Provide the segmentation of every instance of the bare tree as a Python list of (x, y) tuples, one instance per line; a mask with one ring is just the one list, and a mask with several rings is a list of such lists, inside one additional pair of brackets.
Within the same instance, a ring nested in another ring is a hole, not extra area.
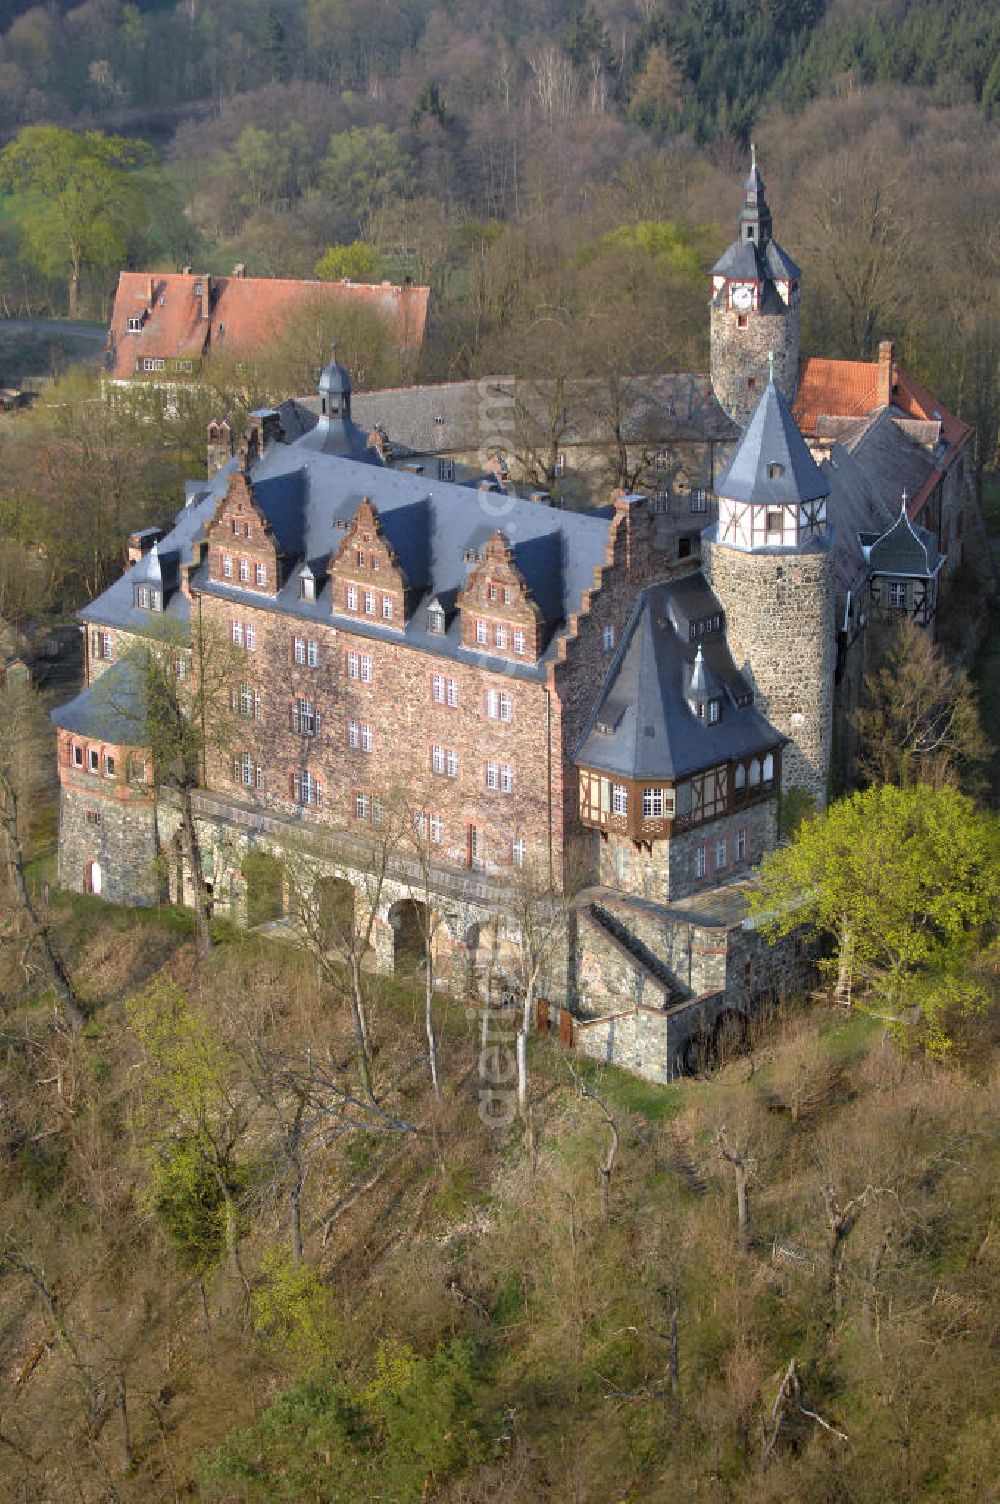
[(716, 1131), (716, 1141), (721, 1157), (731, 1165), (734, 1173), (737, 1204), (739, 1246), (744, 1253), (749, 1249), (750, 1221), (749, 1189), (757, 1170), (757, 1159), (751, 1154), (749, 1135), (743, 1135), (739, 1141), (734, 1143), (730, 1141), (725, 1128), (721, 1127)]
[(440, 1103), (442, 1092), (440, 1074), (440, 1054), (433, 1014), (433, 1000), (436, 977), (436, 958), (437, 938), (445, 915), (432, 886), (431, 851), (429, 841), (429, 815), (422, 809), (415, 813), (410, 829), (410, 847), (416, 862), (416, 872), (407, 882), (412, 895), (423, 942), (424, 960), (424, 1022), (427, 1045), (428, 1066), (435, 1100)]
[(26, 876), (27, 843), (31, 818), (41, 793), (50, 752), (41, 705), (29, 684), (13, 683), (0, 689), (0, 845), (19, 911), (27, 925), (30, 944), (39, 950), (47, 973), (57, 995), (64, 1020), (71, 1029), (79, 1029), (85, 1021), (84, 1009), (52, 940), (47, 923), (40, 916)]
[(840, 1313), (843, 1307), (843, 1270), (847, 1242), (867, 1207), (883, 1195), (893, 1194), (870, 1184), (861, 1192), (842, 1205), (834, 1188), (830, 1183), (820, 1187), (827, 1218), (827, 1292), (833, 1303), (834, 1311)]
[(509, 927), (515, 937), (517, 978), (521, 1017), (516, 1039), (518, 1113), (524, 1122), (529, 1119), (529, 1097), (527, 1051), (528, 1041), (535, 1028), (539, 986), (556, 947), (565, 935), (573, 885), (557, 890), (546, 867), (530, 862), (515, 871), (509, 884), (504, 886), (499, 895), (497, 927)]
[(409, 817), (402, 798), (373, 798), (369, 805), (370, 826), (365, 838), (354, 843), (344, 870), (350, 871), (350, 880), (333, 878), (330, 859), (304, 841), (295, 848), (286, 845), (282, 853), (291, 903), (303, 941), (316, 963), (318, 972), (336, 996), (342, 992), (346, 973), (348, 1000), (354, 1027), (358, 1067), (366, 1100), (374, 1103), (373, 1054), (369, 1016), (371, 984), (364, 961), (371, 948), (391, 869), (405, 837)]

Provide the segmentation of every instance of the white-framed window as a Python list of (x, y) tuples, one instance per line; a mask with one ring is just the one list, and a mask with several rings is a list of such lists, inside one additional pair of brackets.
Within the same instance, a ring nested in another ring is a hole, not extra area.
[(663, 788), (643, 788), (643, 816), (647, 818), (662, 818), (664, 810)]
[(306, 639), (299, 637), (294, 637), (293, 642), (293, 660), (296, 665), (304, 665), (306, 660)]
[(322, 788), (319, 779), (310, 770), (304, 769), (293, 773), (293, 793), (296, 802), (303, 806), (322, 806)]
[(234, 756), (233, 773), (234, 781), (248, 787), (260, 787), (262, 783), (262, 766), (256, 762), (251, 753), (247, 752)]
[(719, 700), (710, 700), (708, 703), (708, 721), (712, 724), (718, 723), (720, 719), (721, 707)]
[(297, 697), (292, 706), (291, 713), (292, 731), (305, 736), (313, 736), (318, 735), (321, 728), (321, 720), (320, 713), (311, 698)]
[(511, 604), (512, 600), (512, 591), (510, 586), (504, 584), (503, 591), (503, 600), (504, 604)]
[(364, 613), (369, 616), (374, 616), (376, 613), (376, 598), (374, 590), (364, 590)]
[(227, 554), (222, 554), (222, 573), (224, 579), (231, 579), (233, 575), (233, 560), (231, 555)]
[(714, 844), (714, 865), (716, 871), (722, 870), (727, 864), (727, 841), (725, 837), (719, 837)]
[(250, 579), (250, 561), (244, 558), (240, 558), (239, 563), (239, 578), (241, 583), (249, 583)]
[(430, 814), (428, 821), (428, 832), (430, 841), (436, 844), (441, 844), (443, 841), (443, 821), (440, 815)]
[(440, 674), (432, 674), (432, 702), (441, 704), (445, 703), (445, 676)]
[(515, 629), (513, 633), (513, 645), (515, 654), (520, 655), (524, 655), (526, 651), (526, 641), (525, 632), (521, 629)]
[(351, 650), (347, 654), (348, 676), (351, 680), (367, 683), (372, 683), (372, 660), (370, 655), (364, 654)]
[(254, 624), (246, 623), (244, 630), (244, 642), (247, 651), (255, 651), (256, 643), (256, 632)]
[(136, 587), (135, 594), (135, 603), (138, 608), (148, 610), (150, 607), (150, 589), (148, 585), (141, 584)]
[(141, 332), (143, 325), (143, 316), (129, 316), (127, 319), (127, 331), (132, 333)]
[(621, 816), (626, 816), (628, 812), (628, 790), (626, 785), (612, 783), (612, 813)]
[(104, 759), (104, 775), (111, 778), (115, 777), (116, 771), (116, 760), (114, 755), (110, 753), (106, 753)]
[(318, 643), (314, 640), (307, 640), (307, 666), (315, 668), (318, 663)]
[(373, 573), (378, 573), (380, 569), (380, 560), (378, 554), (372, 554), (370, 561), (371, 569)]
[(100, 759), (98, 750), (94, 748), (88, 748), (88, 770), (92, 773), (98, 773), (100, 770)]
[(371, 797), (367, 792), (357, 791), (354, 796), (354, 814), (356, 819), (364, 821), (370, 820), (371, 816), (371, 808), (372, 802)]
[(488, 583), (487, 590), (487, 594), (489, 601), (494, 602), (498, 599), (498, 587), (496, 583), (492, 581)]
[(307, 602), (314, 602), (316, 598), (316, 579), (310, 574), (302, 574), (300, 577), (300, 598)]
[(613, 650), (615, 646), (615, 630), (614, 626), (604, 626), (602, 634), (602, 642), (604, 652), (609, 652)]
[(362, 723), (361, 732), (361, 750), (365, 753), (371, 753), (373, 748), (373, 729), (370, 723)]
[(705, 877), (707, 868), (706, 849), (704, 845), (699, 845), (695, 850), (695, 877), (700, 879)]
[(484, 831), (473, 825), (469, 826), (469, 862), (472, 867), (482, 867), (485, 862), (485, 844)]
[(251, 521), (246, 521), (244, 525), (244, 535), (246, 540), (251, 540), (253, 536), (253, 527)]
[(447, 705), (451, 708), (458, 708), (458, 682), (454, 678), (434, 673), (432, 677), (432, 699), (435, 703)]
[(747, 854), (747, 830), (744, 828), (737, 831), (735, 846), (735, 860), (738, 862), (745, 862)]
[(359, 721), (352, 719), (348, 721), (348, 745), (351, 750), (360, 750), (361, 737)]
[(238, 688), (234, 688), (231, 693), (231, 703), (233, 711), (246, 718), (258, 719), (260, 714), (260, 698), (259, 693), (252, 684), (244, 682)]
[(487, 690), (487, 714), (489, 718), (508, 723), (512, 721), (512, 696), (508, 691)]
[(486, 762), (486, 785), (488, 789), (495, 790), (499, 790), (499, 763), (493, 759)]
[(84, 765), (84, 759), (83, 748), (78, 744), (72, 744), (71, 749), (71, 763), (73, 767), (82, 768)]
[(907, 602), (907, 587), (905, 581), (889, 581), (889, 607), (894, 610), (902, 610), (906, 608)]
[(515, 837), (511, 843), (511, 860), (513, 865), (520, 868), (525, 864), (527, 848), (525, 839), (522, 837)]
[(231, 519), (231, 532), (234, 537), (239, 537), (240, 535), (241, 525), (239, 519), (235, 517)]
[(431, 761), (432, 771), (436, 774), (444, 774), (445, 770), (445, 748), (439, 744), (433, 744), (431, 751)]
[(488, 645), (489, 640), (488, 625), (484, 620), (477, 620), (476, 625), (476, 640), (478, 645)]
[(91, 641), (92, 655), (96, 658), (103, 660), (111, 660), (113, 656), (114, 646), (112, 634), (95, 628), (91, 635)]
[(235, 646), (243, 647), (243, 625), (241, 621), (236, 620), (232, 620), (231, 625), (231, 629), (232, 641)]
[(427, 632), (433, 635), (446, 635), (446, 617), (443, 608), (436, 604), (428, 608), (426, 616)]
[(690, 509), (692, 513), (704, 513), (707, 511), (708, 493), (706, 488), (698, 487), (693, 487), (690, 493)]
[(392, 620), (394, 615), (394, 607), (393, 598), (388, 595), (383, 595), (381, 599), (381, 612), (383, 620)]
[(505, 649), (507, 644), (507, 629), (505, 625), (499, 624), (495, 624), (494, 631), (494, 642), (496, 647), (500, 649)]
[(514, 783), (514, 775), (512, 766), (507, 764), (500, 764), (500, 791), (505, 794), (512, 794)]
[(453, 778), (457, 778), (458, 774), (458, 755), (456, 750), (448, 748), (446, 754), (446, 772), (448, 777)]
[(346, 593), (346, 602), (348, 610), (356, 611), (358, 608), (358, 591), (356, 585), (348, 585)]
[(258, 588), (265, 588), (267, 584), (267, 568), (265, 563), (258, 561), (255, 565), (255, 582)]

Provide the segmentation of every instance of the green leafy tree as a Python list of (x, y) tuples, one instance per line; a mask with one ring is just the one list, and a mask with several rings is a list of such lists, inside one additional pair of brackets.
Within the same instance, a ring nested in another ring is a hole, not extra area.
[(151, 150), (142, 142), (91, 131), (82, 134), (49, 125), (25, 126), (0, 154), (0, 183), (22, 199), (16, 206), (28, 259), (46, 276), (68, 276), (68, 304), (70, 318), (77, 316), (80, 276), (84, 266), (105, 269), (122, 264), (130, 233), (143, 215), (142, 201), (129, 172), (151, 160)]
[(314, 270), (318, 278), (329, 281), (349, 280), (362, 283), (378, 283), (384, 275), (384, 263), (377, 249), (364, 241), (356, 240), (349, 244), (329, 246), (316, 263)]
[(970, 944), (995, 920), (1000, 903), (1000, 822), (952, 788), (875, 786), (833, 805), (826, 813), (803, 821), (790, 844), (770, 854), (761, 865), (759, 883), (749, 898), (750, 911), (765, 935), (773, 939), (802, 927), (837, 944), (838, 989), (847, 997), (856, 975), (895, 1010), (919, 996), (929, 977), (943, 978)]
[(206, 1019), (193, 1008), (179, 986), (161, 980), (130, 1000), (125, 1011), (141, 1045), (147, 1062), (145, 1127), (152, 1141), (152, 1201), (185, 1264), (202, 1278), (226, 1252), (235, 1275), (244, 1281), (238, 1246), (246, 1224), (242, 1201), (248, 1184), (248, 1167), (238, 1159), (238, 1151), (253, 1114), (252, 1096), (242, 1088), (234, 1056)]
[(386, 126), (379, 124), (368, 128), (357, 128), (333, 134), (320, 171), (320, 187), (334, 205), (359, 226), (371, 211), (386, 200), (402, 193), (406, 187), (409, 161), (399, 143)]

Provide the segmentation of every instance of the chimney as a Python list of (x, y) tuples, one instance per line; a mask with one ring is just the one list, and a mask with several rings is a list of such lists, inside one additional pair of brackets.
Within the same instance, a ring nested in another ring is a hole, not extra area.
[(895, 386), (894, 343), (890, 340), (883, 340), (879, 342), (878, 359), (877, 388), (877, 406), (882, 407), (892, 404)]
[(210, 421), (207, 431), (207, 477), (211, 478), (229, 461), (234, 451), (234, 441), (233, 430), (226, 419)]
[(613, 548), (616, 553), (620, 538), (622, 551), (620, 556), (625, 565), (629, 582), (646, 582), (654, 576), (656, 567), (654, 556), (656, 552), (652, 508), (644, 495), (628, 492), (621, 486), (612, 491), (611, 497), (616, 517), (613, 526)]
[(151, 274), (148, 279), (147, 294), (147, 304), (151, 309), (154, 305), (155, 293), (155, 278)]
[(269, 445), (279, 440), (281, 433), (280, 413), (275, 409), (258, 409), (248, 416), (247, 435), (253, 434), (252, 442), (256, 445), (257, 454), (262, 455)]
[(181, 274), (185, 276), (190, 276), (192, 273), (192, 269), (191, 265), (184, 265), (181, 269)]
[(211, 315), (211, 279), (210, 275), (206, 273), (201, 279), (201, 320), (208, 321)]
[(241, 262), (235, 265), (233, 269), (233, 277), (241, 279), (245, 279), (246, 275), (246, 264)]

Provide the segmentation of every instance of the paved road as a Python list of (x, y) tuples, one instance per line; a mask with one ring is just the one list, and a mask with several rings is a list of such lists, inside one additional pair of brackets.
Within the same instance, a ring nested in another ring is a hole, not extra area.
[(103, 346), (107, 332), (107, 326), (102, 323), (89, 321), (47, 318), (29, 319), (14, 319), (0, 318), (0, 339), (6, 334), (15, 335), (33, 334), (42, 337), (49, 336), (90, 341)]

